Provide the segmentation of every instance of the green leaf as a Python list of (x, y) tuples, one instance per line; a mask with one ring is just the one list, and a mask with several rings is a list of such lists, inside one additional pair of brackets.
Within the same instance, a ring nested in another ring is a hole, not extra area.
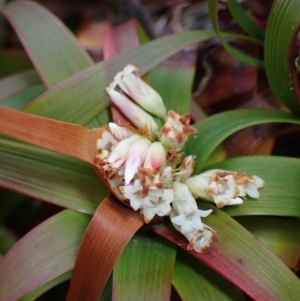
[(2, 12), (17, 33), (23, 45), (46, 86), (50, 87), (58, 83), (72, 75), (92, 65), (92, 61), (83, 48), (77, 41), (71, 32), (51, 13), (36, 2), (20, 0), (9, 3)]
[(268, 156), (255, 156), (251, 157), (242, 157), (226, 160), (205, 168), (206, 169), (220, 168), (221, 169), (243, 172), (261, 177), (266, 183), (265, 187), (259, 189), (260, 198), (256, 200), (247, 197), (242, 205), (224, 207), (223, 211), (232, 216), (243, 215), (262, 215), (283, 216), (300, 217), (300, 200), (299, 202), (300, 188), (299, 184), (300, 180), (300, 176), (299, 172), (300, 168), (300, 159), (289, 158)]
[(166, 106), (167, 110), (173, 110), (179, 114), (188, 114), (190, 109), (190, 102), (195, 69), (194, 68), (195, 61), (193, 59), (194, 54), (193, 53), (194, 49), (187, 50), (184, 50), (150, 71), (149, 74), (151, 85), (162, 97)]
[(113, 276), (113, 300), (121, 301), (122, 300), (169, 300), (171, 291), (171, 281), (176, 253), (176, 249), (173, 245), (158, 237), (149, 237), (148, 236), (136, 234), (126, 247), (119, 259), (114, 269)]
[(178, 250), (172, 282), (183, 301), (196, 301), (200, 300), (211, 301), (234, 301), (232, 300), (240, 301), (245, 300), (244, 294), (217, 273), (201, 262), (192, 257), (190, 254), (181, 250)]
[(111, 82), (115, 74), (122, 69), (129, 63), (136, 65), (139, 68), (142, 75), (148, 71), (166, 58), (189, 45), (212, 38), (215, 33), (208, 31), (192, 31), (170, 36), (155, 40), (135, 49), (103, 62), (97, 64), (61, 82), (36, 99), (32, 104), (25, 109), (26, 112), (60, 120), (82, 124), (86, 124), (101, 112), (108, 104), (108, 97), (105, 91), (107, 84)]
[(20, 301), (33, 301), (35, 300), (44, 293), (50, 289), (67, 280), (71, 278), (72, 271), (68, 271), (54, 278), (27, 294), (23, 297), (17, 300)]
[(33, 70), (27, 70), (29, 71), (24, 71), (20, 73), (4, 78), (0, 80), (0, 103), (1, 103), (7, 99), (16, 95), (23, 91), (28, 90), (26, 89), (31, 88), (41, 83), (40, 79), (37, 73)]
[(49, 202), (84, 213), (93, 214), (102, 199), (108, 194), (103, 184), (89, 165), (80, 161), (49, 151), (32, 146), (17, 142), (0, 139), (0, 186)]
[(278, 218), (274, 217), (258, 217), (255, 216), (251, 217), (239, 217), (235, 219), (256, 237), (262, 242), (279, 258), (290, 268), (294, 268), (298, 262), (299, 258), (300, 250), (300, 224), (299, 220)]
[(0, 300), (16, 300), (21, 297), (50, 280), (72, 269), (80, 242), (90, 219), (87, 215), (74, 212), (69, 210), (66, 210), (47, 220), (35, 228), (14, 245), (14, 247), (0, 260)]
[(269, 16), (266, 30), (265, 49), (265, 64), (267, 77), (271, 88), (277, 99), (283, 103), (287, 107), (299, 115), (300, 113), (300, 108), (299, 104), (300, 92), (297, 78), (298, 78), (295, 59), (298, 57), (298, 50), (294, 45), (297, 34), (298, 34), (299, 26), (300, 2), (297, 0), (284, 1), (286, 0), (275, 0)]
[(190, 137), (186, 145), (186, 153), (197, 155), (197, 160), (195, 168), (195, 174), (199, 173), (208, 158), (219, 144), (232, 134), (244, 128), (258, 124), (273, 123), (287, 123), (300, 124), (300, 120), (288, 113), (278, 111), (262, 109), (246, 109), (242, 110), (237, 110), (221, 113), (205, 119), (193, 125), (198, 129), (198, 133)]
[(31, 101), (45, 91), (45, 89), (44, 85), (40, 84), (33, 87), (31, 87), (3, 101), (1, 105), (10, 108), (17, 110), (21, 109)]
[(217, 14), (218, 8), (218, 4), (219, 0), (208, 0), (208, 6), (210, 19), (217, 34), (223, 46), (228, 52), (229, 53), (238, 60), (244, 63), (252, 66), (257, 67), (263, 68), (264, 67), (264, 63), (260, 60), (246, 54), (238, 50), (227, 43), (223, 37), (223, 36), (220, 31), (218, 23), (218, 18)]
[[(203, 253), (191, 252), (191, 254), (209, 266), (230, 281), (256, 301), (298, 301), (300, 293), (300, 280), (272, 253), (250, 233), (224, 212), (205, 202), (201, 202), (198, 209), (213, 209), (213, 212), (205, 219), (205, 223), (216, 231), (217, 241), (212, 243), (207, 253)], [(187, 242), (183, 236), (178, 232), (164, 226), (157, 226), (155, 232), (170, 240), (179, 246), (185, 249), (187, 246)]]
[(263, 40), (265, 35), (264, 30), (256, 23), (252, 20), (246, 12), (242, 5), (236, 0), (227, 0), (227, 4), (228, 8), (233, 16), (235, 20), (244, 31), (251, 36), (255, 37), (259, 39)]

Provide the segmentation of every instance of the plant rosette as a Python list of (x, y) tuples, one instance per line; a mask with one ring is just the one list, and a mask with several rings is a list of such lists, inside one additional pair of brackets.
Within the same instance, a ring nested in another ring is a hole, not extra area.
[[(196, 155), (185, 155), (184, 148), (189, 136), (198, 132), (190, 123), (190, 115), (181, 116), (172, 110), (167, 112), (160, 95), (155, 91), (140, 78), (136, 67), (129, 65), (115, 76), (114, 81), (106, 88), (111, 100), (134, 125), (109, 123), (108, 127), (97, 141), (97, 154), (95, 160), (99, 174), (114, 195), (121, 201), (143, 215), (145, 223), (149, 223), (156, 215), (161, 217), (170, 216), (173, 226), (185, 236), (189, 242), (187, 249), (199, 252), (204, 252), (216, 238), (215, 231), (207, 225), (203, 223), (201, 219), (208, 216), (213, 210), (199, 210), (195, 198), (201, 198), (205, 200), (214, 202), (218, 208), (228, 205), (243, 204), (243, 198), (247, 195), (255, 199), (259, 198), (258, 189), (264, 186), (264, 182), (261, 178), (234, 171), (218, 170), (209, 170), (193, 177)], [(165, 118), (164, 125), (160, 128), (153, 115), (158, 118)]]

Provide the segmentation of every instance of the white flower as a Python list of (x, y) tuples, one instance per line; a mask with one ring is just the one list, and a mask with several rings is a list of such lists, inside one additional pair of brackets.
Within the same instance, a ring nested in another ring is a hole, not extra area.
[(161, 142), (165, 145), (170, 148), (182, 148), (187, 140), (189, 135), (196, 133), (198, 129), (196, 129), (190, 125), (190, 116), (188, 115), (181, 116), (173, 111), (168, 111), (168, 115), (166, 124), (162, 127), (161, 132)]
[(156, 213), (159, 216), (167, 216), (170, 214), (171, 210), (172, 209), (170, 204), (173, 200), (174, 196), (174, 192), (173, 189), (162, 189), (160, 190), (150, 190), (150, 195), (152, 194), (151, 193), (159, 191), (160, 196), (158, 200), (156, 202), (150, 198), (147, 198), (143, 199), (143, 200), (140, 213), (144, 215), (145, 222), (148, 223), (152, 220)]
[(212, 231), (208, 229), (204, 229), (203, 231), (197, 231), (191, 240), (190, 240), (187, 250), (193, 250), (193, 249), (198, 252), (201, 253), (205, 252), (210, 246), (210, 242), (211, 244), (215, 239), (216, 241), (216, 236)]
[(185, 183), (195, 197), (200, 197), (215, 202), (218, 208), (220, 208), (226, 205), (232, 205), (241, 204), (243, 201), (242, 197), (248, 195), (253, 198), (259, 198), (259, 194), (258, 189), (264, 186), (264, 182), (260, 177), (247, 175), (243, 173), (221, 170), (211, 170), (196, 176), (187, 179)]
[(143, 195), (143, 187), (138, 179), (135, 179), (134, 182), (129, 185), (119, 187), (120, 191), (130, 202), (131, 207), (136, 211), (140, 209), (140, 211), (144, 216), (145, 222), (149, 223), (156, 214), (160, 216), (165, 216), (170, 214), (171, 208), (170, 204), (173, 200), (174, 194), (172, 189), (150, 189), (147, 194), (148, 195)]
[(164, 119), (166, 116), (166, 109), (164, 105), (163, 101), (159, 94), (152, 88), (147, 84), (137, 75), (139, 70), (135, 66), (131, 65), (127, 65), (124, 69), (115, 76), (113, 84), (119, 86), (121, 90), (129, 96), (144, 109), (150, 113)]
[(205, 210), (205, 211), (197, 209), (197, 204), (193, 197), (188, 188), (185, 184), (178, 182), (174, 182), (173, 186), (175, 194), (174, 200), (172, 204), (173, 208), (171, 214), (171, 221), (175, 228), (179, 231), (188, 239), (189, 243), (188, 250), (194, 249), (199, 252), (203, 252), (206, 247), (208, 247), (214, 236), (210, 229), (205, 228), (209, 228), (202, 222), (201, 217), (207, 217), (213, 210)]

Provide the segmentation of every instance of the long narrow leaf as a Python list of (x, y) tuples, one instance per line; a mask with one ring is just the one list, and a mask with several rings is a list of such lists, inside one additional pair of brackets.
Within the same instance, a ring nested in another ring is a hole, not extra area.
[(13, 75), (12, 75), (1, 80), (0, 81), (0, 103), (9, 98), (29, 88), (36, 86), (37, 84), (41, 84), (40, 78), (39, 77), (37, 73), (33, 70), (29, 70)]
[(1, 103), (2, 106), (18, 110), (22, 109), (25, 106), (31, 101), (45, 91), (45, 89), (44, 85), (40, 84), (37, 85), (29, 88), (7, 99)]
[(220, 31), (218, 23), (218, 18), (217, 14), (218, 8), (218, 4), (219, 0), (208, 0), (209, 15), (214, 28), (224, 48), (234, 57), (244, 63), (255, 67), (264, 67), (264, 63), (260, 60), (246, 54), (233, 47), (225, 41)]
[(63, 207), (90, 214), (93, 214), (99, 203), (107, 194), (107, 190), (89, 165), (74, 159), (32, 146), (16, 142), (0, 139), (0, 186), (46, 201), (56, 204)]
[(115, 264), (128, 242), (135, 233), (144, 223), (142, 216), (138, 213), (124, 206), (110, 195), (101, 202), (94, 215), (87, 229), (80, 247), (72, 276), (70, 287), (68, 294), (67, 301), (97, 301), (107, 282)]
[(194, 258), (189, 254), (181, 250), (178, 250), (173, 278), (172, 282), (183, 301), (196, 301), (200, 300), (211, 301), (240, 301), (245, 300), (244, 294), (230, 283), (207, 266)]
[(111, 82), (115, 74), (122, 69), (129, 63), (137, 66), (140, 70), (142, 75), (166, 58), (183, 48), (189, 45), (212, 38), (215, 33), (208, 31), (194, 31), (179, 34), (155, 40), (144, 45), (136, 49), (90, 67), (83, 71), (57, 85), (36, 99), (34, 103), (27, 107), (26, 112), (40, 115), (60, 120), (82, 124), (86, 124), (101, 112), (108, 104), (108, 97), (105, 91), (107, 84)]
[(0, 261), (0, 300), (11, 301), (16, 300), (53, 278), (64, 273), (73, 267), (80, 241), (90, 219), (87, 215), (66, 210), (44, 222), (31, 231), (16, 244)]
[(23, 0), (19, 0), (8, 4), (2, 12), (13, 27), (22, 42), (36, 69), (38, 71), (46, 86), (52, 86), (74, 74), (92, 65), (92, 61), (84, 50), (64, 25), (54, 15), (37, 3)]
[[(299, 280), (284, 264), (250, 233), (225, 213), (208, 204), (201, 203), (200, 209), (214, 209), (213, 213), (204, 221), (215, 230), (218, 240), (212, 244), (208, 252), (203, 254), (198, 253), (194, 251), (191, 254), (215, 270), (237, 286), (256, 301), (297, 301), (300, 294), (300, 289)], [(170, 240), (179, 246), (185, 249), (187, 245), (185, 238), (178, 232), (172, 229), (161, 226), (154, 230), (159, 234)]]
[(226, 138), (237, 131), (253, 125), (269, 123), (287, 123), (300, 124), (300, 120), (290, 114), (283, 112), (271, 110), (257, 109), (248, 109), (244, 110), (238, 110), (226, 112), (212, 116), (199, 122), (194, 125), (199, 131), (187, 141), (186, 151), (190, 154), (194, 154), (197, 155), (197, 160), (195, 168), (195, 173), (199, 173), (205, 162), (217, 146)]
[(227, 5), (236, 22), (240, 25), (243, 30), (250, 35), (263, 40), (265, 35), (264, 30), (249, 17), (245, 10), (240, 3), (236, 0), (227, 0)]
[(299, 260), (300, 254), (300, 224), (299, 220), (291, 219), (286, 219), (275, 217), (261, 217), (254, 216), (250, 217), (239, 217), (235, 219), (262, 242), (279, 258), (290, 268), (295, 268)]
[(67, 280), (71, 278), (71, 275), (72, 271), (70, 270), (54, 278), (27, 294), (23, 297), (18, 300), (19, 301), (33, 301), (35, 300), (44, 293), (50, 289)]
[(298, 56), (298, 49), (292, 44), (296, 42), (296, 36), (298, 35), (299, 27), (300, 1), (296, 0), (284, 1), (286, 0), (275, 0), (269, 16), (266, 30), (265, 51), (265, 58), (266, 72), (271, 89), (279, 100), (286, 106), (299, 115), (300, 113), (300, 108), (299, 104), (300, 92), (297, 79), (296, 60)]
[(175, 246), (160, 238), (150, 237), (143, 235), (135, 235), (128, 244), (117, 263), (114, 269), (113, 278), (113, 300), (117, 301), (152, 300), (170, 300), (171, 288), (171, 282), (176, 253), (176, 249)]

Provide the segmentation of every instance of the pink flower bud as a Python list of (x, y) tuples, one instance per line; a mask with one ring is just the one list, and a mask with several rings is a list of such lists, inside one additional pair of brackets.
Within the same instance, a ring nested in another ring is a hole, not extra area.
[(144, 138), (135, 142), (131, 147), (128, 154), (125, 165), (125, 171), (124, 175), (125, 181), (125, 185), (128, 185), (138, 171), (138, 168), (142, 166), (146, 157), (149, 148), (151, 144), (150, 140)]
[(165, 167), (166, 161), (166, 153), (164, 148), (161, 142), (153, 142), (149, 148), (144, 164), (143, 168), (149, 168), (157, 170), (160, 173), (163, 169)]
[(139, 70), (135, 66), (131, 65), (127, 65), (124, 69), (123, 72), (119, 72), (114, 79), (114, 83), (119, 86), (121, 90), (129, 96), (138, 104), (144, 109), (150, 113), (159, 117), (165, 119), (166, 115), (166, 109), (164, 105), (163, 101), (159, 94), (141, 79), (137, 74)]
[(107, 92), (110, 96), (111, 100), (121, 111), (134, 125), (140, 129), (144, 129), (147, 133), (151, 134), (158, 135), (158, 126), (153, 117), (147, 113), (142, 109), (138, 106), (129, 100), (125, 95), (118, 92), (114, 90), (114, 85), (112, 84), (107, 88)]

